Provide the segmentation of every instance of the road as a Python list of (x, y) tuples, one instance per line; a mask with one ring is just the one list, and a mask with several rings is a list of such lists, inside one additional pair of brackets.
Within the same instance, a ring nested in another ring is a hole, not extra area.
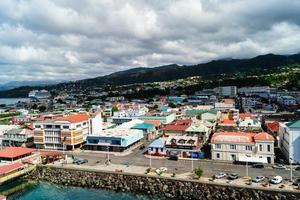
[[(166, 167), (171, 174), (172, 172), (179, 173), (191, 172), (192, 168), (196, 168), (198, 167), (202, 168), (204, 172), (203, 176), (210, 177), (219, 172), (231, 173), (234, 172), (238, 173), (241, 176), (246, 176), (246, 165), (236, 165), (229, 163), (216, 162), (209, 160), (193, 160), (195, 161), (187, 160), (182, 160), (174, 161), (163, 158), (164, 159), (151, 159), (151, 166), (155, 168)], [(150, 159), (144, 156), (142, 150), (136, 149), (130, 154), (125, 156), (113, 155), (109, 155), (110, 159), (113, 164), (133, 165), (137, 166), (150, 167)], [(261, 175), (267, 177), (272, 177), (278, 175), (282, 176), (285, 179), (290, 179), (290, 169), (275, 169), (268, 167), (260, 169), (254, 168), (248, 165), (248, 172), (249, 176), (254, 177)], [(91, 166), (99, 164), (104, 164), (107, 158), (107, 155), (102, 153), (86, 152), (66, 152), (69, 156), (73, 155), (77, 157), (88, 159), (89, 162), (85, 164)], [(293, 178), (300, 178), (300, 172), (293, 170)]]

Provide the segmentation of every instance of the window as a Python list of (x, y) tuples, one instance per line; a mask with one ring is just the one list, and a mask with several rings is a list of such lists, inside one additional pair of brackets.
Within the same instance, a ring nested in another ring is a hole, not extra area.
[(81, 124), (79, 124), (75, 126), (78, 128), (81, 127)]
[(246, 146), (246, 150), (248, 151), (252, 151), (252, 146)]
[(163, 148), (161, 148), (161, 152), (163, 152)]
[(271, 145), (267, 145), (267, 151), (270, 152), (271, 150)]
[(41, 128), (41, 125), (35, 125), (35, 128)]
[(236, 156), (233, 154), (232, 153), (231, 157), (234, 162), (236, 160)]
[(236, 149), (236, 145), (230, 145), (230, 149), (235, 150)]
[(221, 149), (221, 144), (215, 144), (215, 148), (217, 149)]
[(63, 126), (63, 129), (69, 129), (69, 126)]
[(57, 129), (60, 129), (60, 125), (55, 125), (56, 130)]
[(220, 158), (220, 154), (218, 152), (216, 155), (216, 158)]
[(46, 128), (52, 128), (52, 125), (46, 125)]
[(262, 144), (260, 144), (259, 147), (259, 151), (262, 151)]
[(83, 125), (84, 126), (88, 123), (84, 122)]

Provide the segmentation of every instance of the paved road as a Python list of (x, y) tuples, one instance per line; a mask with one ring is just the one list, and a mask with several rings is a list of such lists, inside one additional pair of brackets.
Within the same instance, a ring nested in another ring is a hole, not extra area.
[[(204, 176), (209, 177), (219, 172), (223, 172), (230, 173), (235, 172), (242, 176), (246, 176), (246, 165), (236, 165), (229, 163), (223, 163), (210, 161), (198, 160), (190, 161), (192, 160), (183, 160), (173, 161), (166, 159), (151, 159), (151, 166), (157, 168), (162, 167), (166, 167), (170, 173), (174, 172), (179, 173), (191, 172), (193, 166), (194, 168), (199, 167), (204, 170)], [(145, 157), (140, 150), (136, 149), (130, 155), (122, 156), (110, 155), (111, 162), (114, 164), (124, 164), (147, 167), (150, 166), (150, 159)], [(282, 176), (285, 179), (290, 179), (290, 170), (286, 169), (281, 169), (265, 168), (261, 169), (253, 168), (250, 165), (248, 168), (249, 176), (254, 177), (260, 175), (268, 177), (272, 177), (278, 175)], [(73, 155), (77, 157), (88, 159), (90, 161), (86, 164), (91, 166), (99, 164), (104, 164), (106, 160), (106, 154), (90, 152), (82, 152), (78, 153), (72, 152), (68, 152), (67, 155)], [(293, 170), (293, 178), (300, 178), (300, 172)]]

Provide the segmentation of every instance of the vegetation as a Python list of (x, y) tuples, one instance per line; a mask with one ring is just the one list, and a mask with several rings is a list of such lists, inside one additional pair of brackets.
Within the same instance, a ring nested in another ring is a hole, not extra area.
[(203, 172), (204, 171), (200, 168), (196, 168), (195, 170), (194, 168), (194, 174), (196, 175), (200, 178), (202, 176)]

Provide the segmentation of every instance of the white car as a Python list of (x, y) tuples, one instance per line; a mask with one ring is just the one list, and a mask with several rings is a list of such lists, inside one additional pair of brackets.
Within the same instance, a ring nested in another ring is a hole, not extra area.
[(259, 176), (255, 177), (252, 181), (258, 183), (263, 181), (264, 179), (265, 181), (265, 177), (263, 176)]
[(280, 176), (277, 176), (273, 177), (270, 181), (270, 183), (274, 184), (278, 184), (282, 182), (283, 180), (284, 179)]
[(227, 174), (223, 172), (220, 172), (214, 176), (216, 177), (214, 178), (219, 179), (224, 178), (228, 175)]

